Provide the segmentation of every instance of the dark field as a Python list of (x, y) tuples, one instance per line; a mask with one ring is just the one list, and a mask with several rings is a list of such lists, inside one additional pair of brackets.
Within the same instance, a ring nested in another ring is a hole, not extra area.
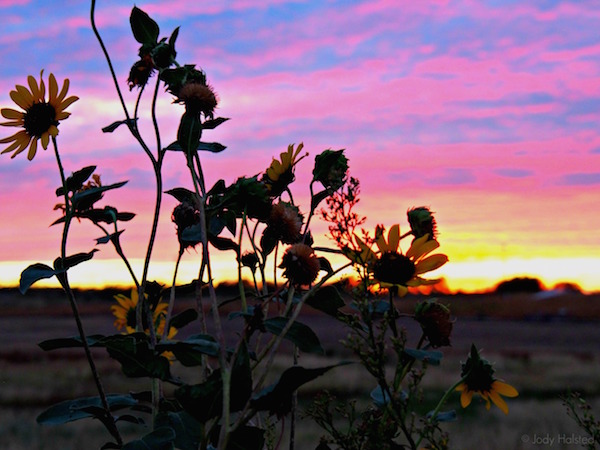
[[(495, 408), (488, 412), (482, 403), (476, 402), (465, 410), (461, 410), (457, 394), (451, 398), (447, 409), (456, 408), (460, 419), (450, 424), (452, 448), (511, 449), (549, 448), (549, 438), (554, 438), (551, 448), (579, 448), (570, 437), (584, 436), (567, 415), (560, 399), (569, 389), (583, 392), (590, 403), (597, 406), (600, 393), (600, 295), (567, 294), (541, 299), (525, 294), (503, 296), (491, 295), (447, 296), (440, 299), (449, 306), (456, 317), (452, 338), (452, 347), (443, 349), (444, 359), (441, 366), (430, 368), (425, 379), (428, 393), (439, 395), (459, 378), (461, 360), (465, 359), (472, 341), (482, 350), (484, 357), (495, 363), (497, 375), (516, 387), (520, 393), (518, 399), (509, 399), (510, 414), (506, 416)], [(55, 427), (40, 427), (34, 419), (44, 408), (58, 401), (94, 394), (89, 370), (79, 350), (61, 350), (45, 353), (36, 344), (46, 339), (73, 336), (77, 332), (65, 300), (59, 292), (31, 290), (25, 297), (11, 290), (1, 290), (0, 295), (0, 334), (3, 344), (0, 350), (0, 431), (7, 449), (75, 449), (98, 448), (105, 441), (101, 425), (90, 421)], [(322, 387), (333, 391), (343, 400), (343, 392), (350, 392), (367, 398), (373, 386), (364, 384), (365, 376), (358, 364), (337, 369), (300, 390), (301, 403), (306, 402)], [(109, 310), (112, 292), (84, 292), (79, 294), (82, 315), (87, 334), (111, 334), (115, 332)], [(346, 336), (346, 329), (336, 322), (307, 308), (300, 320), (314, 328), (327, 352), (327, 361), (348, 359), (349, 355), (338, 342)], [(119, 367), (99, 348), (95, 353), (107, 392), (122, 392), (147, 389), (143, 381), (127, 379), (120, 375)], [(300, 449), (315, 447), (318, 442), (319, 430), (301, 422)], [(302, 354), (300, 363), (308, 367), (323, 364), (322, 359)], [(421, 333), (407, 318), (408, 335), (416, 341)], [(410, 312), (417, 299), (407, 299), (398, 304), (401, 309)], [(224, 321), (232, 333), (239, 327), (239, 321)], [(192, 325), (181, 331), (180, 336), (200, 332)], [(180, 309), (193, 306), (189, 299), (180, 303)], [(283, 356), (279, 364), (287, 364)]]

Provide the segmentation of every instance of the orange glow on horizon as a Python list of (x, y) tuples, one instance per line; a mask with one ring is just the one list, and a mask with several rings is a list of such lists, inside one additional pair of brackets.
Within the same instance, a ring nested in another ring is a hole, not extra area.
[[(600, 258), (549, 258), (533, 257), (531, 258), (510, 258), (501, 260), (488, 258), (453, 260), (438, 270), (427, 274), (431, 278), (443, 278), (439, 287), (443, 291), (447, 289), (449, 293), (475, 293), (488, 292), (502, 281), (518, 277), (538, 278), (546, 289), (550, 289), (558, 284), (567, 282), (577, 284), (585, 293), (600, 292), (600, 281), (597, 276), (596, 268), (600, 266)], [(126, 271), (120, 269), (122, 262), (116, 259), (98, 259), (78, 265), (70, 270), (72, 287), (81, 288), (129, 287), (133, 284)], [(16, 287), (19, 283), (20, 273), (32, 262), (16, 261), (0, 262), (0, 284), (4, 287)], [(213, 258), (212, 267), (216, 282), (235, 282), (237, 278), (237, 267), (233, 266), (230, 258), (221, 258), (219, 253)], [(152, 263), (148, 278), (168, 286), (172, 281), (174, 262), (157, 261)], [(198, 261), (183, 261), (180, 266), (177, 281), (178, 285), (188, 283), (197, 278), (198, 270)], [(37, 282), (34, 287), (60, 287), (56, 279), (47, 279)], [(134, 271), (141, 272), (142, 260), (132, 260)], [(339, 261), (329, 258), (334, 266)], [(351, 276), (353, 272), (349, 271), (345, 275)], [(267, 269), (267, 273), (272, 273), (272, 269)]]

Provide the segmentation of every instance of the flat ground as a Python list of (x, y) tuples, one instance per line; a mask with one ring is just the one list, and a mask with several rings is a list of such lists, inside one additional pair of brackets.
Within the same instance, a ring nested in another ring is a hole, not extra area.
[[(460, 361), (465, 359), (472, 341), (482, 348), (484, 356), (494, 363), (498, 374), (521, 392), (519, 398), (509, 400), (510, 414), (506, 416), (496, 409), (487, 412), (483, 404), (476, 402), (466, 410), (461, 410), (457, 395), (452, 397), (448, 407), (458, 410), (459, 420), (448, 425), (454, 448), (507, 449), (539, 449), (553, 437), (552, 448), (578, 448), (569, 437), (585, 436), (567, 415), (560, 399), (569, 389), (583, 392), (598, 412), (600, 394), (600, 297), (571, 294), (542, 299), (530, 295), (500, 296), (444, 296), (441, 301), (450, 306), (456, 318), (451, 347), (443, 349), (444, 359), (441, 366), (429, 369), (425, 382), (429, 393), (440, 393), (456, 381), (460, 371)], [(61, 294), (45, 291), (32, 291), (24, 297), (4, 289), (0, 294), (0, 432), (3, 447), (11, 450), (32, 449), (99, 448), (105, 439), (99, 424), (90, 421), (58, 427), (41, 427), (35, 423), (35, 418), (45, 407), (62, 400), (94, 394), (89, 372), (80, 352), (63, 350), (45, 353), (36, 345), (45, 339), (74, 336), (76, 329), (65, 301)], [(307, 402), (319, 389), (326, 388), (336, 393), (351, 392), (366, 398), (373, 386), (365, 384), (365, 372), (357, 365), (337, 369), (301, 389), (301, 401)], [(109, 308), (112, 293), (80, 293), (80, 303), (86, 329), (89, 334), (114, 334)], [(347, 330), (328, 317), (312, 312), (308, 309), (301, 319), (315, 330), (327, 352), (326, 363), (349, 357), (338, 341), (346, 336)], [(120, 392), (147, 389), (140, 380), (129, 380), (120, 375), (119, 367), (99, 349), (95, 353), (107, 392)], [(315, 448), (320, 431), (307, 426), (298, 448)], [(321, 359), (303, 355), (300, 363), (311, 367), (324, 363)], [(409, 313), (418, 299), (406, 299), (398, 306)], [(408, 335), (417, 338), (419, 330), (407, 319)], [(225, 320), (233, 333), (240, 323)], [(199, 332), (191, 326), (185, 332), (189, 334)]]

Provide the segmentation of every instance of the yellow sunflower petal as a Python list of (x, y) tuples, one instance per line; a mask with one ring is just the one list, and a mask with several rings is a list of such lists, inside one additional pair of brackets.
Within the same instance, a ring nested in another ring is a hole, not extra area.
[(15, 152), (11, 155), (11, 159), (15, 158), (17, 155), (21, 153), (26, 149), (29, 144), (29, 140), (25, 141), (20, 141), (19, 146)]
[(65, 79), (63, 82), (63, 86), (61, 90), (61, 91), (57, 97), (57, 102), (60, 103), (65, 98), (68, 91), (70, 85), (70, 81), (69, 79)]
[(57, 127), (54, 125), (52, 125), (48, 128), (47, 133), (50, 135), (54, 137), (56, 137), (57, 136), (59, 132)]
[(55, 101), (58, 93), (58, 85), (55, 76), (51, 73), (49, 76), (49, 103), (53, 105)]
[(32, 161), (35, 156), (37, 150), (37, 146), (38, 138), (35, 138), (31, 140), (31, 142), (28, 154), (28, 160)]
[(49, 133), (47, 132), (42, 134), (41, 139), (42, 147), (45, 149), (47, 149), (49, 142)]
[(462, 408), (464, 408), (468, 407), (471, 403), (473, 395), (473, 391), (467, 390), (469, 389), (466, 389), (462, 391), (460, 399), (461, 404)]
[(71, 96), (66, 99), (60, 103), (58, 107), (54, 106), (57, 111), (57, 112), (61, 112), (73, 103), (79, 99), (79, 97), (75, 96)]
[(41, 91), (38, 87), (38, 85), (36, 80), (33, 76), (29, 75), (28, 78), (28, 84), (31, 92), (34, 99), (34, 101), (38, 101), (42, 99), (41, 95)]
[(518, 396), (518, 391), (512, 386), (504, 382), (496, 380), (492, 384), (492, 389), (499, 394), (508, 397), (514, 397)]
[(14, 103), (23, 109), (26, 110), (32, 106), (34, 102), (34, 99), (31, 93), (23, 86), (17, 85), (15, 91), (10, 91), (10, 96)]
[[(491, 390), (489, 393), (489, 399), (501, 410), (506, 414), (508, 414), (508, 406), (504, 400), (495, 390)], [(488, 400), (488, 404), (489, 406), (489, 402)]]
[(414, 260), (417, 261), (421, 258), (427, 255), (440, 246), (440, 244), (435, 240), (429, 240), (425, 242), (417, 249), (417, 250), (414, 255)]
[(416, 259), (416, 255), (422, 255), (421, 248), (428, 240), (428, 234), (414, 240), (406, 254), (407, 257), (411, 258)]
[(379, 233), (376, 238), (375, 242), (380, 252), (383, 253), (389, 251), (389, 246), (385, 239), (383, 235), (383, 233)]
[(462, 383), (458, 385), (455, 389), (455, 391), (463, 392), (466, 388), (467, 390), (467, 385), (463, 382)]
[(24, 115), (23, 112), (17, 111), (13, 109), (7, 108), (2, 108), (0, 111), (1, 114), (4, 118), (13, 120), (16, 119), (23, 119)]
[(0, 123), (0, 125), (5, 126), (22, 127), (24, 123), (23, 120), (13, 120), (15, 121), (4, 122)]
[(397, 285), (397, 296), (400, 297), (404, 297), (408, 292), (408, 288), (405, 286), (401, 285)]
[(399, 246), (400, 240), (400, 228), (399, 224), (394, 224), (390, 229), (388, 235), (388, 246), (390, 247), (391, 251), (397, 251)]
[(443, 265), (448, 261), (448, 257), (443, 254), (436, 254), (428, 257), (418, 262), (415, 266), (415, 275), (418, 275), (427, 272), (435, 270)]
[(426, 279), (416, 276), (408, 282), (406, 284), (411, 287), (424, 286), (434, 285), (439, 283), (441, 280), (441, 278), (433, 279)]

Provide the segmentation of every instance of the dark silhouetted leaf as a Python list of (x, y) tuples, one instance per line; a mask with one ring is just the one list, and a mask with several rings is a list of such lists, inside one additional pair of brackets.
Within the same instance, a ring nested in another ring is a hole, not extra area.
[(170, 326), (177, 329), (181, 329), (198, 318), (198, 314), (196, 310), (190, 308), (180, 313), (173, 317), (170, 321)]
[[(284, 338), (295, 344), (300, 350), (305, 352), (323, 354), (324, 351), (317, 336), (311, 328), (306, 325), (299, 322), (295, 321), (291, 326)], [(280, 336), (287, 324), (289, 319), (284, 317), (275, 317), (264, 321), (264, 326), (267, 331)]]
[[(90, 397), (64, 401), (49, 407), (37, 417), (38, 424), (55, 425), (62, 424), (85, 418), (97, 417), (100, 412), (104, 413), (101, 401), (99, 397)], [(130, 395), (121, 395), (114, 394), (106, 396), (110, 411), (115, 411), (124, 408), (133, 406), (139, 403)]]
[(336, 288), (330, 284), (319, 289), (312, 295), (306, 299), (306, 304), (331, 316), (336, 317), (339, 313), (339, 308), (345, 306), (345, 302)]
[(174, 448), (174, 442), (176, 438), (175, 431), (169, 427), (160, 427), (138, 440), (131, 441), (123, 446), (121, 450), (170, 450)]
[[(75, 172), (65, 180), (66, 187), (68, 192), (73, 192), (78, 190), (82, 188), (84, 183), (86, 182), (96, 169), (96, 166), (87, 166)], [(56, 190), (56, 197), (64, 196), (64, 190), (62, 186)]]
[(338, 364), (320, 368), (312, 369), (307, 369), (300, 366), (295, 366), (290, 368), (283, 372), (278, 382), (269, 386), (259, 393), (250, 401), (253, 408), (259, 411), (264, 410), (281, 417), (290, 411), (292, 406), (292, 394), (302, 385), (309, 382), (322, 375), (331, 369), (340, 366), (350, 364), (346, 362), (343, 362)]
[(225, 122), (231, 119), (228, 118), (218, 117), (214, 119), (212, 119), (206, 120), (202, 125), (203, 129), (213, 129)]
[[(207, 151), (217, 153), (224, 151), (227, 147), (219, 143), (213, 142), (214, 143), (199, 142), (196, 151)], [(166, 150), (177, 151), (183, 151), (181, 145), (176, 141), (166, 147)]]
[[(45, 351), (49, 351), (58, 349), (67, 348), (82, 347), (82, 342), (81, 338), (77, 336), (78, 337), (62, 338), (58, 338), (46, 340), (38, 344), (40, 348)], [(98, 345), (104, 339), (104, 335), (92, 335), (87, 337), (88, 346), (92, 347)]]
[(126, 120), (116, 121), (111, 124), (107, 126), (102, 128), (103, 133), (111, 133), (115, 131), (118, 127), (124, 124), (133, 125), (137, 119), (124, 119)]
[(159, 30), (159, 26), (154, 20), (150, 18), (148, 14), (135, 6), (132, 10), (130, 17), (130, 23), (133, 34), (137, 42), (150, 45), (158, 43)]
[(29, 266), (21, 272), (19, 287), (20, 292), (23, 294), (36, 282), (42, 279), (50, 278), (56, 275), (57, 271), (50, 267), (44, 264), (40, 263), (36, 263)]

